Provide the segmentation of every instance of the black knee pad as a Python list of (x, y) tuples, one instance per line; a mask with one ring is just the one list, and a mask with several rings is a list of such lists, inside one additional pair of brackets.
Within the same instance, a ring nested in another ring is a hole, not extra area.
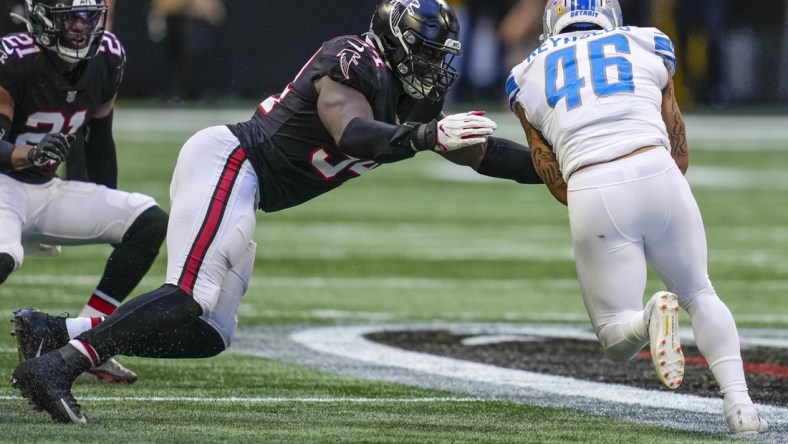
[(135, 243), (141, 248), (151, 251), (159, 252), (158, 251), (166, 236), (168, 221), (168, 214), (157, 205), (146, 210), (134, 221), (125, 234), (123, 239), (123, 243)]
[(13, 271), (15, 267), (15, 261), (11, 255), (7, 253), (0, 253), (0, 285), (4, 282)]
[(124, 235), (121, 243), (113, 245), (114, 250), (106, 264), (103, 276), (97, 287), (97, 289), (119, 302), (124, 300), (133, 290), (150, 268), (157, 257), (161, 246), (166, 236), (168, 216), (161, 208), (154, 206), (146, 210), (136, 218)]

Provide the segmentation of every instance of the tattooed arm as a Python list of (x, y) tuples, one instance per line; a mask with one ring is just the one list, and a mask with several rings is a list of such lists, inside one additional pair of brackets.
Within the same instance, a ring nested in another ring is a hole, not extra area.
[(564, 180), (559, 167), (558, 162), (551, 146), (544, 138), (541, 132), (532, 127), (525, 115), (525, 110), (519, 102), (516, 106), (517, 115), (525, 132), (530, 150), (534, 168), (539, 176), (547, 186), (549, 190), (556, 199), (563, 204), (567, 206), (567, 185)]
[(673, 81), (671, 78), (662, 92), (662, 117), (666, 126), (671, 145), (671, 154), (682, 173), (685, 174), (688, 168), (689, 162), (688, 144), (687, 142), (685, 124), (682, 115), (675, 97), (675, 90)]

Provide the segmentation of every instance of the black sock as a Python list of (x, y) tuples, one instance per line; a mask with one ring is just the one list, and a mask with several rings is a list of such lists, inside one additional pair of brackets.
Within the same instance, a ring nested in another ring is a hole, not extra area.
[(2, 284), (13, 271), (15, 267), (15, 262), (13, 258), (10, 254), (6, 253), (0, 253), (0, 284)]

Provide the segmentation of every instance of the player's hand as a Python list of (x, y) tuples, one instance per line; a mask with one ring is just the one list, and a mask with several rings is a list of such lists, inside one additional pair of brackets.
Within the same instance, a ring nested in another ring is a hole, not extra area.
[(32, 165), (39, 167), (44, 166), (54, 167), (66, 160), (71, 144), (75, 141), (75, 136), (71, 135), (65, 135), (58, 133), (47, 133), (36, 145), (32, 147), (28, 153), (28, 159)]
[(437, 141), (434, 151), (445, 153), (451, 151), (485, 142), (487, 138), (497, 127), (496, 123), (489, 119), (483, 116), (484, 111), (472, 111), (470, 112), (451, 115), (444, 118), (437, 122)]

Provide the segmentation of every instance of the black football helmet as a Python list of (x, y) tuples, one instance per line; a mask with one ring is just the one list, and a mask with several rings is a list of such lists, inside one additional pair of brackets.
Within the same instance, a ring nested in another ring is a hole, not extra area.
[(459, 23), (454, 12), (445, 0), (380, 0), (371, 21), (368, 39), (376, 46), (395, 75), (403, 84), (405, 91), (411, 96), (418, 99), (426, 98), (432, 101), (439, 101), (457, 78), (457, 72), (451, 65), (455, 56), (461, 55), (461, 45), (459, 39)]
[(25, 0), (25, 13), (28, 30), (39, 45), (56, 53), (59, 57), (68, 62), (75, 63), (95, 56), (99, 51), (105, 27), (108, 6), (105, 0)]

